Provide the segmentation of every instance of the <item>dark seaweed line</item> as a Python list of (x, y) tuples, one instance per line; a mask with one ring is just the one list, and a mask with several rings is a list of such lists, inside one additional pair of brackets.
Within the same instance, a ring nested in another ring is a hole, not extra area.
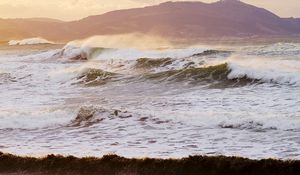
[(3, 175), (55, 175), (117, 175), (202, 175), (257, 175), (261, 174), (266, 175), (299, 175), (300, 171), (300, 160), (286, 161), (272, 159), (256, 160), (252, 160), (244, 158), (219, 156), (212, 157), (200, 156), (191, 156), (187, 158), (177, 159), (152, 159), (148, 158), (142, 159), (129, 159), (115, 155), (108, 155), (101, 158), (90, 157), (84, 158), (78, 158), (71, 156), (67, 157), (51, 155), (43, 158), (23, 157), (16, 156), (9, 154), (4, 154), (0, 152), (0, 174)]

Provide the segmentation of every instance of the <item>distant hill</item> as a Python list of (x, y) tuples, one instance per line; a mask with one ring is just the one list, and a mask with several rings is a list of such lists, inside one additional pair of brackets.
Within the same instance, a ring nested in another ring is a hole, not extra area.
[(39, 36), (51, 40), (68, 40), (84, 38), (94, 35), (102, 35), (132, 33), (135, 32), (150, 34), (155, 34), (171, 38), (185, 38), (183, 39), (210, 37), (236, 37), (259, 36), (300, 36), (300, 19), (290, 18), (281, 18), (267, 10), (250, 5), (237, 0), (223, 0), (213, 3), (191, 2), (168, 2), (153, 6), (147, 7), (113, 11), (100, 15), (88, 17), (78, 21), (64, 22), (56, 20), (44, 19), (0, 19), (0, 40), (18, 39)]
[(56, 22), (63, 23), (63, 21), (57, 19), (45, 18), (24, 18), (23, 19), (19, 19), (19, 20), (23, 20), (27, 21), (25, 20), (29, 21), (44, 22)]

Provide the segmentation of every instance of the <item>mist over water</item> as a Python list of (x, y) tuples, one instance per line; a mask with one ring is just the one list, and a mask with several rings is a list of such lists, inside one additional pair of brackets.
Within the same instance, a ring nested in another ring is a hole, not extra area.
[(0, 53), (0, 151), (22, 155), (44, 155), (50, 153), (81, 156), (99, 156), (112, 153), (130, 157), (182, 157), (190, 155), (232, 155), (253, 158), (269, 158), (300, 159), (300, 43), (291, 43), (252, 44), (237, 46), (206, 46), (180, 47), (172, 45), (160, 38), (149, 38), (133, 35), (127, 35), (120, 38), (96, 37), (83, 41), (73, 41), (64, 46), (57, 45), (23, 46), (2, 47)]

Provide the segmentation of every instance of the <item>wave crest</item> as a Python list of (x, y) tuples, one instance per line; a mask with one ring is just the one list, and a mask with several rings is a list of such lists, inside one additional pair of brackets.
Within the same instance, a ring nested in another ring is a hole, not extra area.
[(136, 64), (135, 67), (136, 68), (141, 68), (146, 69), (158, 67), (162, 67), (172, 64), (172, 58), (163, 58), (155, 59), (145, 58), (142, 58), (138, 59)]
[(78, 82), (81, 83), (82, 83), (87, 86), (97, 86), (106, 84), (109, 81), (116, 77), (117, 75), (116, 73), (108, 72), (104, 71), (100, 69), (93, 69), (89, 68), (91, 69), (86, 69), (81, 75), (76, 78), (81, 81)]
[(38, 38), (38, 37), (36, 38), (29, 38), (21, 40), (12, 40), (7, 43), (11, 46), (16, 45), (29, 45), (44, 44), (53, 44), (55, 43), (42, 38)]
[(178, 82), (186, 81), (190, 83), (191, 84), (198, 84), (209, 85), (212, 87), (216, 87), (237, 86), (246, 85), (252, 83), (257, 82), (257, 80), (248, 78), (246, 76), (233, 79), (229, 79), (228, 76), (232, 70), (228, 67), (228, 63), (223, 63), (225, 64), (221, 64), (213, 66), (194, 68), (185, 68), (178, 70), (173, 70), (156, 73), (152, 73), (146, 74), (143, 77), (147, 79), (157, 80), (161, 81)]

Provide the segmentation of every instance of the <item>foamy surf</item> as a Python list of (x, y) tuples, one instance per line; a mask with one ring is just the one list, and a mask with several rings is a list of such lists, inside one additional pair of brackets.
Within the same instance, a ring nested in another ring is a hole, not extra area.
[(283, 59), (263, 58), (251, 57), (245, 56), (247, 57), (237, 58), (241, 56), (237, 56), (229, 59), (229, 67), (231, 71), (228, 77), (229, 79), (246, 77), (259, 80), (263, 82), (283, 84), (294, 85), (300, 86), (300, 62), (297, 60)]
[(18, 45), (30, 45), (45, 44), (54, 44), (54, 42), (46, 40), (47, 39), (40, 38), (36, 37), (38, 38), (29, 38), (21, 40), (12, 40), (7, 43), (11, 46)]
[[(297, 44), (281, 43), (259, 46), (219, 47), (157, 48), (151, 48), (119, 47), (105, 46), (103, 37), (97, 46), (94, 39), (77, 45), (70, 43), (59, 49), (30, 50), (32, 46), (23, 46), (30, 51), (10, 51), (9, 55), (1, 54), (0, 59), (0, 90), (2, 91), (0, 113), (0, 144), (5, 146), (2, 151), (23, 155), (56, 153), (83, 156), (113, 153), (126, 156), (179, 157), (196, 154), (235, 155), (253, 158), (266, 158), (273, 157), (286, 159), (299, 157), (299, 133), (300, 129), (299, 86), (300, 69), (298, 52), (300, 48)], [(125, 44), (129, 37), (122, 40)]]

